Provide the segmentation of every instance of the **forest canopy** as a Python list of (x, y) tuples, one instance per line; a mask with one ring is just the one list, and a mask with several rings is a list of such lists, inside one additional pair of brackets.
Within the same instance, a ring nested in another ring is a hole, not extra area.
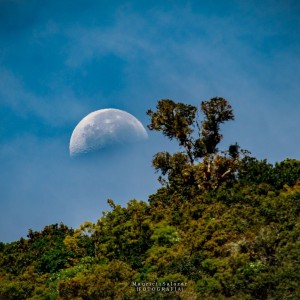
[(167, 138), (178, 142), (178, 152), (170, 153), (163, 150), (154, 154), (152, 164), (158, 174), (161, 187), (145, 201), (130, 200), (125, 208), (108, 199), (112, 211), (104, 212), (96, 223), (86, 222), (74, 230), (63, 224), (52, 224), (39, 231), (29, 230), (27, 238), (10, 243), (0, 243), (0, 300), (45, 299), (184, 299), (300, 299), (300, 217), (300, 160), (290, 158), (274, 164), (252, 157), (249, 151), (242, 149), (236, 142), (225, 149), (219, 149), (223, 137), (221, 132), (222, 124), (235, 119), (233, 109), (227, 99), (216, 97), (202, 103), (198, 107), (167, 99), (159, 100), (155, 109), (146, 111), (150, 119), (149, 129), (160, 132)]

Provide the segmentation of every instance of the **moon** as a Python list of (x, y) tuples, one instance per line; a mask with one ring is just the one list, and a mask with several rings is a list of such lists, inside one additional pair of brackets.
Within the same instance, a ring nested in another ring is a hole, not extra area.
[(95, 152), (113, 145), (117, 145), (124, 144), (140, 140), (146, 139), (148, 135), (144, 127), (140, 121), (128, 112), (118, 109), (108, 108), (95, 111), (89, 114), (80, 121), (75, 128), (71, 136), (69, 148), (70, 154), (71, 157), (89, 154), (90, 153)]

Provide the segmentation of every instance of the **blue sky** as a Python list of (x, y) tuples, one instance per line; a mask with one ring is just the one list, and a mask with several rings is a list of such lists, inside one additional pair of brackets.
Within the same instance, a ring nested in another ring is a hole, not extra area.
[(199, 106), (200, 102), (219, 95), (229, 100), (234, 109), (236, 120), (223, 126), (224, 145), (237, 142), (259, 159), (267, 158), (272, 163), (288, 158), (300, 158), (300, 84), (300, 5), (298, 1), (171, 1), (76, 1), (0, 0), (0, 7), (0, 198), (0, 241), (11, 241), (26, 235), (29, 228), (40, 230), (46, 225), (63, 222), (68, 225), (75, 227), (87, 220), (95, 221), (108, 206), (105, 200), (109, 198), (123, 205), (132, 198), (144, 200), (158, 189), (157, 176), (151, 167), (151, 157), (160, 150), (177, 151), (176, 146), (158, 134), (149, 131), (149, 140), (112, 153), (105, 152), (94, 159), (77, 161), (70, 159), (68, 149), (70, 136), (77, 123), (90, 112), (104, 108), (117, 108), (127, 111), (136, 117), (146, 126), (149, 122), (146, 112), (149, 108), (154, 109), (158, 99), (167, 98)]

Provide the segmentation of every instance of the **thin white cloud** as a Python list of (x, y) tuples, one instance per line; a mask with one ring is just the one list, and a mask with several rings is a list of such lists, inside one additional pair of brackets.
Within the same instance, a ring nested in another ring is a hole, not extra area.
[(83, 101), (86, 99), (79, 99), (75, 96), (73, 91), (69, 88), (60, 89), (59, 91), (43, 96), (37, 95), (32, 91), (25, 88), (20, 80), (11, 72), (1, 67), (0, 72), (0, 103), (11, 108), (18, 115), (25, 118), (32, 114), (54, 127), (71, 124), (76, 120), (80, 120), (84, 113), (89, 111), (87, 101)]

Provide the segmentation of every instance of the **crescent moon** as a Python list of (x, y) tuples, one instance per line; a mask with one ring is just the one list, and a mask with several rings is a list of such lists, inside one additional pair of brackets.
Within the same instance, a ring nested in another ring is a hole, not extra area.
[(109, 108), (95, 111), (89, 114), (80, 121), (75, 128), (71, 136), (69, 148), (70, 156), (77, 156), (95, 152), (112, 145), (119, 144), (123, 144), (140, 140), (148, 138), (148, 135), (144, 127), (140, 121), (128, 112), (117, 109)]

